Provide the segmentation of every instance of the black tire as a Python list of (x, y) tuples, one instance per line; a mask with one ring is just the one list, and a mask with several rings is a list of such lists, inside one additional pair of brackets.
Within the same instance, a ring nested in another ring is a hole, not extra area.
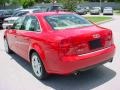
[[(32, 55), (31, 55), (31, 67), (32, 67), (33, 74), (36, 78), (40, 80), (46, 79), (48, 77), (48, 73), (46, 71), (44, 67), (44, 66), (38, 54), (35, 52), (32, 53)], [(38, 61), (38, 65), (33, 62)], [(37, 57), (37, 60), (34, 59)], [(37, 69), (35, 70), (36, 67)], [(36, 71), (37, 70), (37, 71)], [(40, 70), (40, 71), (39, 71)]]
[(4, 43), (5, 51), (6, 53), (11, 54), (12, 52), (12, 51), (9, 47), (9, 45), (7, 39), (4, 39)]

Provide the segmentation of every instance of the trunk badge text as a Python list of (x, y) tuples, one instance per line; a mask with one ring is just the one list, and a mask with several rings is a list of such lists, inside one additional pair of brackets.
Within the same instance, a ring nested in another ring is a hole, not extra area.
[(100, 38), (101, 37), (100, 34), (95, 34), (91, 36), (93, 36), (93, 38)]

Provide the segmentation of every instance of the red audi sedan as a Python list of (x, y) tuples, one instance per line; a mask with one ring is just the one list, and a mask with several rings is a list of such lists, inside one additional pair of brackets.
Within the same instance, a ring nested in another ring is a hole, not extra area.
[(113, 42), (112, 33), (112, 31), (108, 29), (98, 26), (90, 22), (84, 18), (76, 14), (69, 12), (61, 12), (55, 11), (57, 12), (52, 12), (36, 13), (28, 15), (22, 17), (17, 20), (16, 21), (12, 27), (5, 31), (4, 36), (4, 43), (6, 52), (9, 53), (14, 52), (19, 55), (31, 64), (34, 76), (39, 79), (44, 79), (50, 74), (63, 74), (61, 75), (73, 73), (77, 71), (80, 71), (85, 70), (90, 68), (107, 62), (111, 62), (113, 58), (115, 51), (115, 46)]

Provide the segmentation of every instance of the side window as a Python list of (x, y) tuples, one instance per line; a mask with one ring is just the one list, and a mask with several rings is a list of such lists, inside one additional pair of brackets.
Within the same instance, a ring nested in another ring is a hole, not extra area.
[(36, 17), (32, 16), (26, 16), (22, 26), (21, 28), (22, 30), (33, 31), (40, 31), (40, 28), (38, 20), (37, 21)]
[(47, 12), (51, 10), (49, 7), (46, 9)]
[(39, 23), (36, 17), (35, 16), (31, 16), (31, 22), (29, 30), (32, 31), (40, 31), (40, 28)]
[(22, 18), (17, 19), (13, 25), (12, 29), (20, 30), (22, 24), (24, 19), (24, 17), (20, 17)]
[(30, 17), (28, 16), (26, 16), (23, 23), (21, 27), (21, 30), (29, 30), (30, 25), (31, 21)]
[(21, 12), (16, 15), (18, 16), (22, 16), (28, 14), (26, 13), (30, 13), (27, 11), (25, 12)]

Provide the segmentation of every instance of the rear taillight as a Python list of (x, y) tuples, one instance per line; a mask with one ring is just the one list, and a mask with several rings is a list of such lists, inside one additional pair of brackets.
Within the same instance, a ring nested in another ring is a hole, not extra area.
[(64, 39), (65, 40), (61, 40), (59, 44), (60, 50), (61, 52), (65, 54), (66, 53), (69, 51), (71, 44), (70, 40)]
[(61, 41), (59, 47), (60, 45), (60, 52), (65, 55), (76, 55), (84, 53), (88, 48), (88, 45), (86, 43), (82, 43), (78, 42), (80, 43), (72, 41), (72, 39), (68, 39), (70, 40), (66, 39)]
[(8, 21), (6, 20), (4, 20), (4, 23), (8, 23)]
[(108, 33), (105, 38), (106, 45), (105, 43), (106, 46), (111, 46), (113, 44), (112, 31), (108, 32)]
[(81, 44), (77, 45), (75, 49), (76, 53), (75, 54), (79, 55), (77, 54), (81, 54), (85, 53), (88, 48), (88, 47), (87, 43), (79, 43)]
[(108, 41), (112, 40), (112, 31), (110, 31), (107, 36), (106, 39)]

